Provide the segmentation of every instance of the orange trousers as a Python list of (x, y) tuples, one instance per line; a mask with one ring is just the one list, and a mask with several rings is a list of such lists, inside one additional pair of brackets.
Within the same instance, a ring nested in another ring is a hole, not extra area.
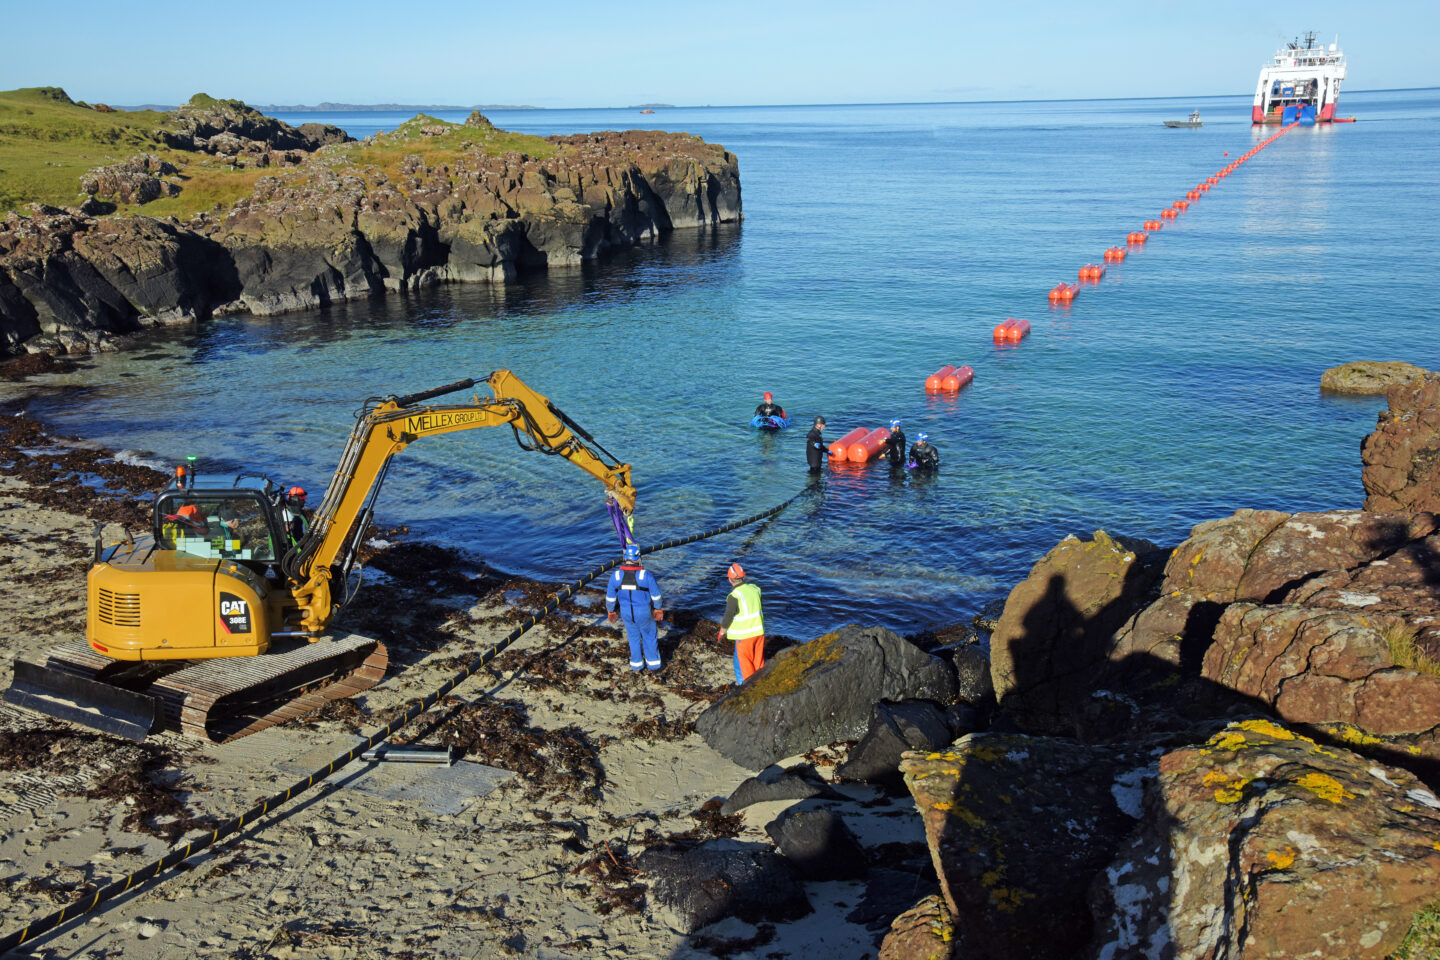
[(763, 634), (755, 637), (735, 641), (734, 666), (737, 684), (743, 683), (751, 675), (764, 666), (764, 646), (765, 638)]

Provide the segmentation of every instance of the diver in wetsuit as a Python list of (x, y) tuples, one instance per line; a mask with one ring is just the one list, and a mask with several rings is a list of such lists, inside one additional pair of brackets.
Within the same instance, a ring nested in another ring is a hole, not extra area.
[(903, 468), (905, 464), (906, 437), (901, 427), (901, 421), (897, 419), (892, 419), (889, 424), (890, 437), (885, 440), (877, 455), (882, 455), (887, 457), (892, 468)]
[(911, 448), (909, 454), (909, 462), (917, 471), (930, 472), (938, 470), (940, 462), (938, 450), (928, 443), (928, 433), (922, 432), (917, 435), (917, 442)]
[(773, 402), (773, 394), (767, 391), (763, 395), (763, 402), (755, 408), (755, 416), (760, 417), (776, 417), (782, 419), (786, 419), (784, 408)]

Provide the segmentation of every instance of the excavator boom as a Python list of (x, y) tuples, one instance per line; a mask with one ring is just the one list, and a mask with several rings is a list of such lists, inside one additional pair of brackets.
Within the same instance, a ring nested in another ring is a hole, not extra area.
[[(620, 462), (548, 400), (508, 370), (498, 370), (479, 380), (469, 379), (410, 395), (381, 398), (368, 402), (359, 415), (325, 496), (315, 514), (309, 531), (286, 560), (285, 568), (302, 615), (300, 628), (311, 633), (321, 630), (337, 611), (331, 589), (332, 578), (344, 579), (373, 511), (373, 505), (392, 457), (420, 438), (489, 426), (510, 425), (521, 448), (565, 458), (601, 481), (628, 514), (636, 502), (628, 464)], [(425, 401), (471, 389), (481, 383), (489, 386), (492, 397), (473, 395), (468, 402), (436, 405)]]

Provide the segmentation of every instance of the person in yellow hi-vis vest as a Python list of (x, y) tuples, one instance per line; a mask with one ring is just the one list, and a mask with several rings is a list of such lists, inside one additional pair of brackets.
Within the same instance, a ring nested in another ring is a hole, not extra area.
[(764, 666), (764, 629), (761, 605), (761, 589), (748, 581), (744, 571), (738, 563), (732, 563), (726, 573), (731, 587), (718, 636), (723, 643), (727, 637), (734, 641), (734, 667), (737, 685), (741, 684), (751, 675)]

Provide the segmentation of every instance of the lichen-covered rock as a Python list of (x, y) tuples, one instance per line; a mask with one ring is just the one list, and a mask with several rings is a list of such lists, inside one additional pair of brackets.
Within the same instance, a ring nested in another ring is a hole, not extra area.
[(1399, 384), (1409, 384), (1422, 380), (1430, 371), (1406, 362), (1394, 361), (1357, 361), (1325, 370), (1322, 374), (1320, 384), (1322, 391), (1353, 395), (1384, 395), (1390, 387)]
[(1157, 751), (1146, 746), (1090, 746), (1059, 738), (983, 733), (963, 737), (945, 752), (907, 754), (901, 768), (919, 809), (949, 912), (956, 919), (956, 955), (971, 960), (1029, 960), (1073, 958), (1089, 943), (1092, 927), (1087, 898), (1088, 887), (1134, 829), (1140, 816), (1143, 780), (1154, 773)]
[(1098, 530), (1090, 542), (1068, 536), (1033, 567), (1028, 577), (1012, 590), (991, 639), (991, 675), (1000, 710), (1025, 732), (1074, 734), (1078, 712), (1082, 710), (1105, 664), (1116, 631), (1148, 601), (1161, 573), (1159, 555), (1147, 543), (1144, 560), (1132, 547)]
[(1171, 751), (1159, 759), (1158, 776), (1147, 784), (1145, 821), (1098, 879), (1092, 894), (1097, 933), (1088, 955), (1095, 960), (1247, 960), (1312, 957), (1382, 958), (1393, 952), (1408, 931), (1414, 911), (1433, 900), (1440, 885), (1440, 800), (1408, 773), (1380, 766), (1348, 751), (1326, 748), (1266, 720), (1233, 724), (1200, 746)]
[(952, 960), (955, 956), (955, 925), (943, 898), (937, 894), (926, 897), (898, 916), (881, 944), (878, 960)]
[(1216, 628), (1215, 639), (1204, 660), (1205, 677), (1268, 706), (1286, 721), (1323, 729), (1328, 725), (1350, 726), (1364, 732), (1357, 746), (1398, 762), (1440, 763), (1440, 678), (1396, 665), (1387, 630), (1403, 629), (1404, 621), (1341, 606), (1332, 609), (1311, 604), (1278, 604), (1261, 606), (1241, 602), (1228, 607)]
[(1362, 443), (1362, 480), (1367, 497), (1363, 508), (1378, 513), (1440, 512), (1440, 375), (1432, 375), (1418, 382), (1393, 386), (1387, 393), (1388, 409), (1379, 413), (1377, 427)]
[(742, 685), (730, 690), (696, 719), (696, 730), (712, 748), (739, 765), (758, 770), (779, 760), (835, 741), (857, 739), (866, 732), (873, 706), (883, 700), (923, 699), (946, 705), (954, 700), (956, 683), (952, 668), (885, 628), (847, 626), (806, 643), (780, 651)]

